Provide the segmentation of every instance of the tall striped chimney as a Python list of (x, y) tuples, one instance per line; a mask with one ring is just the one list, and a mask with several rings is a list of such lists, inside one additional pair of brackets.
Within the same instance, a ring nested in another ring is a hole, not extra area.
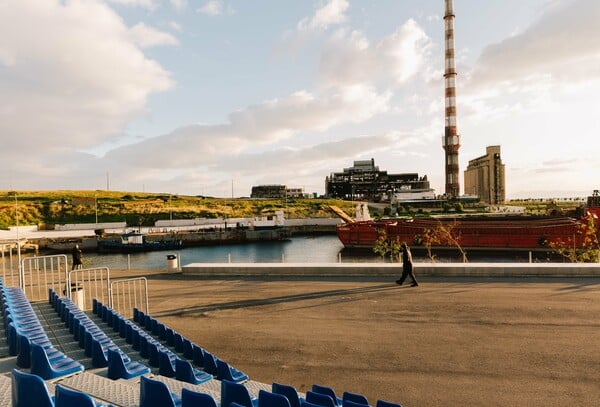
[(445, 33), (445, 71), (444, 75), (445, 85), (445, 134), (443, 140), (443, 147), (445, 151), (445, 192), (448, 197), (458, 197), (460, 193), (458, 151), (460, 147), (460, 137), (458, 133), (457, 126), (456, 91), (456, 76), (454, 34), (454, 4), (453, 0), (445, 0), (445, 13), (444, 17)]

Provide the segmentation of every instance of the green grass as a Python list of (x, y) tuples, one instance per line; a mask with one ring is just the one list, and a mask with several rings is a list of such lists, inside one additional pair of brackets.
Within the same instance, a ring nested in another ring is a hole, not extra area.
[[(186, 219), (200, 217), (214, 218), (219, 217), (249, 217), (277, 210), (284, 210), (287, 219), (310, 217), (330, 218), (335, 216), (327, 209), (327, 205), (336, 205), (352, 216), (354, 212), (354, 203), (340, 200), (324, 199), (252, 199), (245, 198), (231, 199), (149, 193), (109, 191), (85, 191), (60, 190), (56, 191), (0, 191), (0, 230), (16, 225), (15, 216), (17, 208), (19, 225), (37, 225), (43, 228), (52, 228), (55, 224), (78, 223), (95, 223), (97, 210), (98, 222), (118, 222), (125, 221), (130, 225), (153, 226), (156, 220), (172, 219)], [(73, 198), (91, 200), (91, 205), (73, 205)], [(97, 207), (93, 203), (96, 198)]]

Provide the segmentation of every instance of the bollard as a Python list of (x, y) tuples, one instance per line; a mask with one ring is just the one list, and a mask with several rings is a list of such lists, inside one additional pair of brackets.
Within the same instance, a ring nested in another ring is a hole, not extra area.
[(341, 253), (342, 252), (338, 253), (338, 263), (342, 263), (342, 257)]
[(529, 263), (532, 263), (532, 253), (533, 252), (529, 251)]
[(231, 263), (231, 255), (232, 254), (228, 253), (228, 263)]
[(127, 257), (127, 269), (130, 270), (131, 270), (130, 254), (128, 254)]

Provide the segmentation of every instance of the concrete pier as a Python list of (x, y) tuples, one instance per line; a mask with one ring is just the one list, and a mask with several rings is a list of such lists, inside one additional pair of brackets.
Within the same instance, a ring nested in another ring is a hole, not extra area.
[[(205, 277), (220, 278), (260, 276), (279, 277), (396, 277), (402, 273), (402, 265), (398, 263), (253, 263), (192, 263), (182, 266), (182, 273), (186, 275), (196, 275)], [(600, 277), (600, 264), (544, 263), (414, 263), (414, 270), (417, 277), (588, 277)]]

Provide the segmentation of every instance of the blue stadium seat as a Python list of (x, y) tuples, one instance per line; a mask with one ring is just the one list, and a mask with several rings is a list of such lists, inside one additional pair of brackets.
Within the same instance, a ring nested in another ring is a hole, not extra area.
[(211, 395), (204, 393), (199, 392), (195, 392), (183, 387), (181, 396), (182, 402), (182, 407), (218, 407), (215, 399)]
[(238, 370), (231, 366), (226, 362), (219, 359), (216, 360), (217, 366), (217, 378), (220, 380), (228, 380), (233, 382), (240, 383), (248, 380), (249, 379), (248, 375), (243, 372)]
[(78, 362), (66, 356), (59, 360), (53, 361), (49, 360), (48, 356), (44, 348), (36, 344), (32, 344), (31, 349), (31, 373), (40, 376), (43, 380), (48, 380), (76, 373), (84, 370), (84, 367)]
[(288, 398), (280, 394), (273, 393), (260, 389), (258, 396), (258, 407), (291, 407)]
[(252, 399), (247, 388), (244, 385), (226, 380), (221, 380), (221, 406), (230, 406), (231, 402), (237, 403), (245, 407), (258, 407), (258, 399)]
[(214, 376), (218, 376), (217, 363), (217, 358), (209, 352), (205, 350), (203, 353), (203, 363), (204, 371)]
[(331, 397), (335, 404), (336, 405), (341, 405), (342, 403), (342, 399), (338, 398), (335, 393), (333, 389), (329, 387), (316, 384), (313, 384), (312, 389), (313, 392), (327, 395)]
[(203, 348), (194, 343), (192, 343), (192, 359), (193, 363), (197, 366), (202, 367), (204, 366), (204, 355), (203, 357), (204, 350)]
[(175, 363), (176, 357), (173, 357), (172, 352), (168, 352), (165, 350), (159, 352), (158, 357), (159, 365), (158, 363), (159, 370), (159, 374), (163, 376), (170, 377), (176, 377), (176, 368)]
[(325, 394), (313, 392), (314, 391), (307, 391), (306, 394), (306, 401), (310, 403), (318, 405), (322, 407), (337, 407), (337, 405), (331, 397), (331, 396)]
[(293, 386), (289, 385), (281, 384), (282, 383), (272, 382), (272, 392), (278, 394), (285, 396), (288, 400), (291, 407), (301, 407), (301, 404), (304, 400), (300, 398), (297, 391)]
[(201, 370), (194, 369), (192, 365), (189, 361), (177, 358), (175, 362), (176, 363), (175, 374), (176, 379), (182, 381), (197, 385), (211, 380), (213, 376), (206, 372)]
[(55, 389), (55, 407), (93, 407), (100, 406), (103, 404), (96, 404), (92, 398), (88, 394), (78, 391), (70, 389), (58, 384)]
[(129, 379), (140, 376), (144, 374), (150, 373), (150, 369), (141, 363), (134, 361), (125, 362), (122, 353), (116, 350), (108, 350), (108, 368), (107, 375), (111, 380), (122, 379)]
[(368, 400), (364, 395), (345, 391), (343, 394), (342, 399), (342, 405), (345, 407), (354, 407), (356, 406), (347, 405), (347, 402), (358, 404), (365, 406), (369, 406), (369, 404)]
[(165, 383), (151, 379), (145, 376), (140, 376), (140, 402), (139, 407), (177, 407), (181, 406), (181, 398), (171, 392)]
[(54, 402), (49, 394), (48, 389), (43, 379), (36, 375), (13, 369), (11, 382), (12, 404), (13, 407), (54, 407)]

